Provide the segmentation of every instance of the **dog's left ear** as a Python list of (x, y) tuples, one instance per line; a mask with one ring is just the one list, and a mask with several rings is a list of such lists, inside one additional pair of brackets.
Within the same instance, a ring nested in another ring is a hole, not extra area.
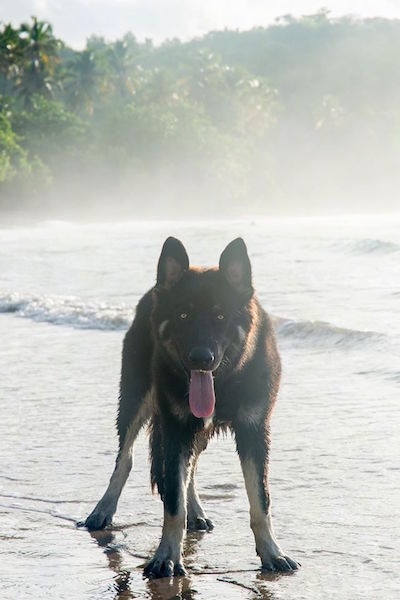
[(219, 269), (229, 283), (235, 290), (249, 299), (253, 293), (252, 281), (251, 264), (247, 252), (246, 246), (242, 238), (237, 238), (230, 243), (221, 254), (219, 265)]
[(189, 267), (189, 259), (183, 244), (177, 239), (173, 237), (169, 237), (164, 243), (158, 263), (157, 272), (157, 287), (170, 289), (178, 282)]

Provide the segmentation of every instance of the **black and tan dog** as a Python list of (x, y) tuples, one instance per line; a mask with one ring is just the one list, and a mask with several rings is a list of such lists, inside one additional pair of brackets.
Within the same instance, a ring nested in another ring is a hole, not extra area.
[(164, 244), (158, 265), (156, 286), (140, 300), (134, 321), (124, 340), (118, 418), (119, 452), (107, 491), (84, 523), (89, 530), (101, 529), (110, 524), (132, 465), (132, 446), (141, 428), (149, 421), (151, 426), (152, 484), (157, 487), (164, 504), (164, 521), (159, 548), (144, 570), (150, 578), (185, 574), (182, 557), (182, 544), (186, 527), (205, 530), (214, 527), (202, 508), (195, 486), (195, 473), (199, 454), (206, 448), (208, 439), (217, 431), (229, 429), (234, 433), (250, 505), (250, 520), (262, 566), (266, 570), (288, 571), (298, 569), (298, 563), (284, 554), (276, 541), (272, 530), (268, 484), (269, 420), (278, 389), (280, 377), (280, 360), (270, 319), (255, 298), (251, 278), (251, 267), (244, 241), (239, 238), (229, 244), (220, 257), (219, 268), (207, 269), (189, 268), (188, 256), (181, 242), (169, 237)]

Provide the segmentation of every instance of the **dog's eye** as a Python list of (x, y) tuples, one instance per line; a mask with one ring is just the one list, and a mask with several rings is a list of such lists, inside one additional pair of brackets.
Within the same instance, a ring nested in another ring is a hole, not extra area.
[(219, 320), (222, 320), (226, 317), (222, 314), (218, 314), (216, 318)]
[(180, 319), (187, 319), (188, 315), (187, 313), (183, 312), (179, 315), (180, 317)]

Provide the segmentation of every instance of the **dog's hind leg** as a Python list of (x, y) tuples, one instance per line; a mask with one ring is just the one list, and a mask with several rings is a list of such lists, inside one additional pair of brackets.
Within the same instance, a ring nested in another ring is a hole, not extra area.
[(150, 417), (152, 410), (150, 366), (152, 350), (152, 342), (149, 321), (149, 313), (151, 309), (150, 297), (148, 293), (139, 303), (135, 320), (125, 337), (123, 346), (120, 391), (120, 398), (117, 422), (117, 426), (119, 437), (119, 450), (114, 469), (107, 490), (94, 509), (84, 522), (79, 524), (85, 526), (90, 530), (98, 530), (110, 525), (121, 493), (132, 467), (132, 446), (140, 430)]
[(207, 447), (207, 439), (203, 439), (200, 443), (197, 443), (195, 448), (196, 454), (193, 460), (189, 483), (187, 493), (187, 526), (188, 530), (197, 531), (209, 531), (214, 528), (214, 524), (207, 516), (201, 504), (201, 502), (196, 489), (196, 475), (199, 457), (201, 452)]
[(275, 538), (272, 527), (270, 507), (270, 497), (268, 487), (268, 434), (263, 423), (255, 427), (248, 427), (241, 425), (235, 428), (236, 441), (250, 505), (250, 523), (255, 539), (257, 553), (260, 557), (263, 569), (273, 571), (290, 571), (298, 569), (299, 564), (288, 556), (284, 555)]

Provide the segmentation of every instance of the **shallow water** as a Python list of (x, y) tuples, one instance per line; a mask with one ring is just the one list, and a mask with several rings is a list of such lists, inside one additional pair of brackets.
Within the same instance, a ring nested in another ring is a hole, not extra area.
[[(380, 598), (394, 600), (400, 597), (398, 562), (400, 531), (399, 395), (400, 373), (400, 219), (364, 219), (302, 220), (220, 224), (164, 223), (89, 225), (46, 223), (30, 228), (0, 229), (0, 404), (0, 582), (2, 599), (102, 599), (153, 598), (218, 599), (222, 597), (272, 600)], [(94, 534), (75, 528), (76, 521), (86, 516), (103, 493), (114, 464), (117, 443), (114, 426), (122, 339), (139, 296), (154, 283), (156, 263), (162, 242), (168, 234), (178, 235), (185, 243), (194, 264), (215, 264), (225, 244), (239, 233), (246, 239), (254, 267), (254, 280), (262, 302), (275, 319), (284, 369), (281, 391), (272, 424), (271, 484), (275, 532), (285, 551), (302, 563), (302, 569), (291, 575), (262, 575), (249, 526), (248, 505), (234, 444), (229, 437), (214, 440), (199, 463), (199, 488), (206, 510), (216, 525), (214, 532), (190, 534), (184, 548), (189, 577), (149, 582), (142, 577), (142, 566), (159, 541), (163, 505), (150, 491), (146, 436), (143, 432), (135, 447), (135, 465), (121, 498), (113, 530)]]

